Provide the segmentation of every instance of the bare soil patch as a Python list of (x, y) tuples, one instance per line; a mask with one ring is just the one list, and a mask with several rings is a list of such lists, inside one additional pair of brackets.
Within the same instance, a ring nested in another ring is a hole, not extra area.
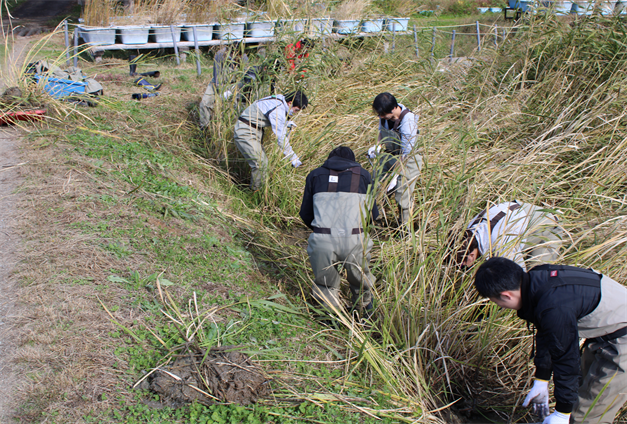
[(179, 357), (170, 365), (159, 370), (152, 374), (142, 387), (159, 395), (165, 405), (175, 408), (194, 401), (210, 404), (218, 402), (226, 402), (247, 405), (251, 404), (268, 393), (268, 380), (263, 374), (250, 360), (248, 356), (235, 350), (233, 346), (225, 346), (218, 348), (212, 348), (208, 353), (200, 351)]

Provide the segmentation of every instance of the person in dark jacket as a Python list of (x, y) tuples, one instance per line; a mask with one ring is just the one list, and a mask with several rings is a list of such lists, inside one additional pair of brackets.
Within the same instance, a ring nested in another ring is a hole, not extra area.
[[(519, 317), (534, 325), (537, 330), (535, 349), (535, 362), (536, 368), (534, 385), (524, 401), (523, 406), (533, 405), (534, 410), (544, 419), (543, 424), (594, 423), (612, 423), (615, 416), (627, 399), (627, 288), (608, 277), (593, 270), (561, 265), (539, 265), (526, 272), (512, 260), (500, 257), (493, 257), (480, 266), (475, 276), (475, 287), (479, 294), (486, 297), (501, 307), (516, 310)], [(548, 383), (552, 374), (554, 383), (555, 411), (549, 415), (549, 400)], [(580, 337), (586, 339), (580, 356)]]
[(363, 229), (365, 223), (378, 217), (378, 209), (370, 192), (372, 183), (371, 175), (357, 163), (353, 152), (349, 147), (339, 146), (332, 151), (323, 165), (308, 174), (300, 212), (301, 220), (314, 231), (309, 237), (307, 251), (315, 277), (312, 293), (313, 300), (332, 309), (342, 309), (339, 298), (340, 276), (336, 267), (341, 264), (346, 270), (352, 296), (352, 304), (354, 309), (372, 311), (372, 296), (371, 292), (375, 279), (369, 270), (370, 252), (373, 244)]

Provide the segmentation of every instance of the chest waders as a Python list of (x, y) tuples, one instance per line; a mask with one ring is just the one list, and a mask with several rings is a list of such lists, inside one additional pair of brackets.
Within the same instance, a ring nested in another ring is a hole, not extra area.
[[(525, 203), (516, 203), (508, 208), (512, 212), (520, 208), (526, 213), (527, 224), (520, 241), (520, 249), (523, 255), (527, 269), (530, 269), (537, 265), (556, 262), (559, 256), (559, 252), (562, 244), (563, 232), (557, 221), (556, 217), (537, 206)], [(501, 211), (489, 221), (489, 234), (492, 238), (492, 232), (500, 220), (506, 216), (505, 212)], [(484, 217), (487, 212), (485, 209), (475, 220), (469, 228), (472, 229), (482, 221), (487, 219)]]
[[(402, 149), (400, 127), (404, 116), (411, 111), (406, 108), (401, 113), (398, 120), (387, 120), (381, 119), (381, 127), (379, 138), (384, 146), (384, 152), (380, 157), (377, 169), (374, 178), (380, 181), (383, 180), (393, 172), (399, 174), (395, 191), (395, 199), (399, 208), (399, 220), (400, 224), (408, 224), (411, 220), (411, 211), (413, 204), (413, 194), (418, 177), (423, 164), (422, 155), (411, 151), (406, 157), (401, 160), (397, 159), (402, 155)], [(389, 130), (383, 125), (387, 122)]]
[(216, 103), (216, 85), (211, 81), (208, 85), (199, 105), (199, 109), (200, 125), (201, 128), (206, 128), (209, 124), (214, 114), (215, 107)]
[(268, 173), (268, 159), (263, 148), (262, 143), (264, 132), (264, 128), (271, 127), (269, 114), (282, 105), (282, 101), (273, 97), (267, 97), (259, 101), (274, 99), (280, 103), (263, 114), (258, 107), (258, 102), (253, 103), (239, 116), (234, 129), (234, 141), (236, 146), (251, 168), (251, 181), (250, 186), (252, 190), (256, 190), (260, 188), (267, 179)]
[(526, 211), (529, 218), (528, 226), (524, 237), (521, 243), (521, 249), (528, 269), (544, 263), (554, 263), (558, 260), (561, 247), (563, 243), (564, 233), (558, 222), (558, 218), (554, 215), (546, 211), (542, 208), (531, 204), (521, 203), (522, 209)]
[(575, 407), (572, 416), (576, 423), (596, 423), (609, 424), (613, 422), (620, 409), (627, 401), (627, 288), (607, 276), (601, 276), (601, 301), (594, 311), (578, 320), (578, 332), (580, 337), (587, 338), (583, 346), (581, 354), (581, 374), (578, 403)]
[[(372, 302), (371, 290), (376, 280), (369, 270), (370, 254), (373, 242), (363, 234), (362, 215), (366, 208), (366, 193), (360, 193), (361, 167), (354, 167), (341, 172), (329, 170), (327, 192), (319, 192), (314, 195), (314, 229), (308, 240), (307, 251), (315, 278), (312, 287), (312, 296), (315, 301), (330, 309), (342, 309), (342, 304), (339, 295), (340, 282), (341, 278), (337, 268), (340, 264), (346, 271), (351, 293), (352, 307), (362, 310)], [(351, 172), (351, 181), (350, 192), (337, 192), (340, 174)]]
[(531, 277), (540, 279), (532, 285), (541, 287), (533, 296), (537, 303), (547, 291), (560, 286), (583, 286), (600, 287), (601, 295), (599, 303), (593, 311), (577, 320), (577, 332), (579, 338), (586, 338), (581, 350), (578, 400), (574, 407), (571, 417), (571, 423), (592, 423), (611, 424), (622, 406), (627, 400), (627, 288), (610, 278), (591, 270), (574, 269), (568, 266), (552, 265), (545, 265), (545, 277)]

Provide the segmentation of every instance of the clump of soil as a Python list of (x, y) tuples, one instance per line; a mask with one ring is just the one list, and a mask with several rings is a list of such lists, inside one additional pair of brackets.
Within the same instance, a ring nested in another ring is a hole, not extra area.
[(0, 97), (0, 107), (9, 109), (18, 108), (35, 108), (42, 106), (36, 102), (34, 102), (30, 99), (24, 97), (22, 92), (19, 87), (8, 87)]
[(142, 387), (159, 395), (163, 403), (171, 407), (177, 407), (196, 401), (206, 404), (212, 404), (219, 401), (244, 405), (249, 405), (268, 393), (268, 381), (261, 372), (250, 360), (248, 356), (235, 350), (232, 345), (218, 348), (212, 348), (204, 360), (205, 352), (189, 353), (178, 357), (172, 364), (163, 367), (152, 374)]

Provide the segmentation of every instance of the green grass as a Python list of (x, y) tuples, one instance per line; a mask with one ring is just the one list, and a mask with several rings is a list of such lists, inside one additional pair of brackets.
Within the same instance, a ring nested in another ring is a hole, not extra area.
[[(111, 367), (121, 373), (120, 385), (132, 383), (167, 357), (172, 349), (184, 342), (177, 327), (159, 311), (164, 307), (158, 299), (157, 278), (178, 302), (196, 296), (200, 305), (224, 307), (230, 317), (205, 328), (204, 348), (215, 344), (240, 346), (256, 360), (262, 360), (266, 369), (283, 370), (286, 381), (301, 394), (298, 404), (267, 401), (250, 408), (228, 405), (205, 406), (195, 405), (176, 410), (166, 408), (156, 411), (143, 405), (139, 400), (151, 397), (146, 392), (104, 394), (110, 409), (81, 415), (85, 421), (100, 422), (105, 416), (130, 422), (232, 422), (239, 419), (248, 422), (375, 422), (371, 418), (327, 396), (338, 390), (345, 392), (345, 384), (356, 385), (348, 395), (364, 399), (353, 401), (371, 409), (370, 396), (378, 396), (379, 409), (389, 405), (383, 395), (363, 389), (369, 385), (359, 374), (344, 376), (341, 367), (328, 368), (313, 361), (329, 356), (338, 361), (348, 360), (334, 334), (315, 324), (305, 308), (293, 305), (300, 299), (281, 295), (281, 286), (295, 295), (297, 286), (282, 281), (287, 274), (281, 262), (256, 245), (266, 236), (253, 233), (268, 217), (248, 209), (253, 196), (242, 191), (232, 202), (235, 209), (244, 205), (248, 215), (255, 218), (249, 223), (234, 224), (231, 212), (214, 195), (229, 183), (207, 173), (207, 167), (185, 151), (172, 135), (179, 129), (158, 124), (170, 110), (168, 104), (153, 108), (131, 101), (105, 102), (90, 113), (90, 119), (77, 121), (65, 132), (52, 128), (31, 133), (27, 143), (39, 149), (60, 149), (59, 162), (89, 172), (95, 182), (96, 191), (71, 198), (75, 208), (85, 211), (85, 217), (69, 224), (68, 228), (92, 240), (92, 245), (104, 255), (129, 266), (110, 269), (105, 282), (86, 276), (78, 277), (61, 273), (56, 278), (64, 285), (93, 287), (94, 292), (110, 299), (102, 301), (111, 313), (118, 314), (125, 310), (137, 311), (141, 317), (124, 323), (106, 335), (117, 361)], [(23, 410), (37, 417), (40, 409), (62, 421), (63, 409), (53, 406), (64, 404), (62, 397), (25, 404)], [(179, 74), (169, 88), (178, 91), (188, 91), (197, 78)], [(51, 205), (46, 209), (53, 218), (67, 211), (63, 205)], [(311, 404), (306, 399), (312, 393), (321, 393), (325, 400)], [(121, 116), (130, 130), (120, 131), (116, 120)], [(309, 378), (292, 382), (291, 373)], [(283, 384), (274, 387), (279, 395), (284, 392)], [(119, 293), (119, 298), (111, 300), (109, 292)], [(396, 422), (385, 417), (383, 422)]]

